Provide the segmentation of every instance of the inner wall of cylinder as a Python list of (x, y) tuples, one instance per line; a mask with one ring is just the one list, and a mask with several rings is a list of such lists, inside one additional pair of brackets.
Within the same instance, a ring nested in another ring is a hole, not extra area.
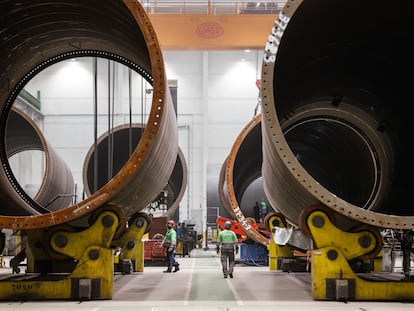
[[(276, 112), (281, 125), (292, 118), (303, 106), (318, 102), (321, 97), (327, 98), (340, 121), (319, 116), (317, 120), (296, 118), (294, 125), (282, 126), (287, 142), (299, 161), (312, 176), (335, 195), (360, 207), (398, 215), (408, 215), (413, 214), (402, 200), (410, 195), (408, 184), (408, 168), (409, 115), (405, 111), (403, 103), (411, 102), (411, 88), (404, 73), (413, 69), (413, 47), (407, 48), (407, 40), (412, 41), (412, 12), (405, 12), (402, 6), (396, 5), (393, 14), (388, 13), (384, 0), (372, 5), (358, 1), (326, 1), (304, 1), (294, 14), (283, 36), (278, 50), (273, 91)], [(342, 111), (343, 103), (352, 105), (369, 116), (369, 122), (356, 116), (350, 117), (346, 110)], [(370, 141), (378, 141), (376, 146), (370, 145)]]
[[(255, 180), (261, 176), (262, 153), (261, 148), (262, 143), (260, 121), (254, 128), (250, 130), (240, 145), (234, 162), (233, 173), (233, 186), (237, 201), (241, 204), (245, 192)], [(248, 208), (254, 206), (254, 200), (252, 204), (250, 201)]]
[[(257, 202), (264, 201), (268, 204), (266, 196), (263, 187), (263, 181), (261, 175), (261, 170), (263, 158), (262, 155), (262, 143), (261, 122), (258, 122), (247, 134), (240, 145), (235, 160), (233, 168), (233, 187), (237, 202), (245, 217), (249, 217), (258, 219), (257, 210), (255, 210), (256, 204)], [(272, 209), (269, 207), (268, 212)]]
[[(296, 158), (312, 177), (330, 191), (347, 201), (353, 204), (367, 209), (370, 205), (373, 199), (373, 194), (378, 188), (378, 178), (380, 178), (380, 169), (376, 153), (368, 141), (365, 141), (363, 136), (349, 125), (339, 120), (335, 120), (325, 117), (326, 118), (305, 120), (300, 123), (296, 124), (285, 130), (285, 137)], [(360, 169), (354, 169), (356, 165)]]
[[(131, 155), (132, 151), (136, 148), (143, 133), (145, 127), (133, 127), (129, 128), (125, 126), (121, 128), (114, 129), (110, 135), (107, 133), (103, 134), (98, 140), (98, 144), (96, 150), (92, 145), (85, 159), (83, 176), (84, 174), (84, 178), (85, 191), (87, 195), (93, 193), (106, 184), (120, 171), (123, 165), (127, 162)], [(97, 166), (95, 166), (95, 154), (97, 154)]]

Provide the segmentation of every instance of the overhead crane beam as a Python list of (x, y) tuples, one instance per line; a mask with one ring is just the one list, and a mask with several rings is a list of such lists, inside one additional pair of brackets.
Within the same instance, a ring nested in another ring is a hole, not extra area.
[[(163, 50), (232, 50), (255, 49), (262, 49), (266, 41), (269, 34), (269, 30), (273, 24), (277, 14), (221, 14), (217, 15), (203, 14), (148, 14), (153, 24), (158, 36)], [(174, 32), (170, 31), (173, 24)]]

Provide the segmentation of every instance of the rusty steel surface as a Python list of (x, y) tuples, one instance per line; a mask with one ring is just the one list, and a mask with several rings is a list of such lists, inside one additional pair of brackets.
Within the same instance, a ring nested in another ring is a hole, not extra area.
[(410, 72), (414, 67), (412, 53), (414, 11), (405, 8), (406, 2), (398, 1), (393, 3), (393, 10), (387, 9), (385, 1), (368, 2), (352, 1), (305, 1), (288, 1), (274, 24), (265, 47), (262, 69), (262, 117), (263, 159), (262, 175), (265, 192), (272, 206), (294, 224), (298, 224), (300, 213), (306, 208), (315, 204), (324, 204), (343, 217), (344, 223), (350, 220), (383, 228), (410, 229), (414, 227), (414, 213), (406, 202), (410, 197), (409, 146), (411, 115), (405, 111), (404, 104), (412, 101), (410, 81), (403, 72)]
[(115, 206), (121, 210), (127, 218), (137, 212), (139, 208), (146, 206), (163, 189), (169, 178), (176, 162), (178, 143), (175, 112), (166, 79), (164, 62), (156, 34), (147, 15), (138, 1), (128, 0), (121, 1), (97, 0), (88, 1), (76, 0), (62, 2), (49, 0), (20, 2), (12, 1), (1, 1), (0, 8), (2, 18), (0, 22), (0, 31), (2, 38), (0, 50), (0, 158), (2, 165), (0, 172), (0, 187), (1, 211), (10, 210), (17, 206), (22, 210), (29, 210), (23, 194), (16, 195), (16, 190), (10, 177), (10, 169), (5, 148), (5, 129), (10, 110), (17, 95), (24, 86), (37, 72), (59, 61), (75, 57), (90, 56), (106, 58), (120, 62), (136, 71), (152, 84), (153, 90), (152, 102), (146, 127), (139, 144), (121, 170), (106, 184), (80, 203), (49, 213), (38, 215), (5, 215), (0, 212), (0, 228), (24, 229), (45, 227), (68, 222), (84, 217), (104, 206)]
[[(92, 144), (85, 158), (83, 168), (83, 182), (86, 194), (89, 195), (105, 185), (112, 177), (119, 172), (130, 157), (131, 152), (136, 148), (145, 130), (145, 125), (136, 123), (119, 125), (101, 135), (97, 140), (96, 148)], [(178, 147), (178, 152), (175, 165), (170, 177), (164, 189), (168, 191), (168, 204), (169, 208), (163, 216), (172, 217), (177, 209), (185, 192), (187, 184), (187, 165), (182, 150)], [(95, 169), (94, 159), (96, 150), (98, 155), (97, 157), (98, 161), (97, 168)], [(148, 206), (141, 206), (140, 210)], [(98, 184), (94, 185), (95, 179)]]

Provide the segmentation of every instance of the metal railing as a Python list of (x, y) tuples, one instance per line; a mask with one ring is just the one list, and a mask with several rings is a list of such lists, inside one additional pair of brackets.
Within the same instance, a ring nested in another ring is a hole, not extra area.
[(287, 0), (278, 0), (252, 1), (240, 0), (236, 1), (222, 0), (183, 0), (179, 1), (157, 0), (140, 0), (140, 2), (148, 14), (210, 14), (214, 15), (221, 14), (277, 14), (284, 6)]

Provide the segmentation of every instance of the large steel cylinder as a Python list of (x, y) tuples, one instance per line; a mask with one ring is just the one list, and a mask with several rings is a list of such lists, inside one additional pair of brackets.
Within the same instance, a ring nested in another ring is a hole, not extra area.
[(6, 150), (8, 157), (15, 155), (24, 151), (33, 150), (43, 151), (44, 157), (44, 170), (41, 182), (38, 190), (35, 195), (31, 198), (42, 210), (19, 210), (22, 208), (30, 206), (15, 206), (9, 211), (5, 205), (2, 209), (3, 215), (23, 215), (29, 212), (33, 214), (55, 211), (70, 205), (74, 200), (74, 182), (72, 174), (68, 166), (48, 142), (39, 128), (31, 118), (22, 111), (13, 107), (9, 116), (6, 132)]
[(262, 143), (261, 136), (261, 115), (257, 115), (242, 129), (235, 141), (220, 173), (219, 185), (218, 189), (221, 201), (227, 212), (233, 216), (240, 224), (246, 235), (254, 241), (267, 246), (269, 243), (269, 237), (264, 236), (258, 232), (252, 222), (251, 217), (247, 217), (246, 209), (241, 206), (242, 199), (250, 185), (261, 177), (262, 158), (261, 147)]
[(413, 210), (405, 203), (410, 200), (409, 145), (411, 116), (406, 109), (412, 98), (411, 73), (413, 68), (414, 12), (406, 1), (371, 1), (341, 0), (329, 1), (313, 0), (293, 1), (288, 2), (274, 24), (265, 47), (262, 71), (262, 116), (263, 158), (262, 176), (266, 195), (275, 209), (284, 214), (291, 223), (298, 224), (301, 212), (311, 205), (323, 204), (349, 219), (380, 227), (405, 229), (414, 227)]
[[(112, 177), (117, 174), (122, 167), (128, 160), (132, 152), (137, 146), (145, 129), (145, 125), (133, 123), (134, 124), (126, 124), (118, 126), (103, 134), (97, 139), (96, 145), (91, 146), (85, 158), (83, 169), (83, 177), (85, 193), (89, 195), (109, 182)], [(168, 209), (164, 216), (168, 217), (172, 217), (178, 208), (186, 189), (187, 183), (187, 167), (184, 155), (179, 147), (175, 165), (167, 184), (162, 188), (168, 192), (167, 200)], [(140, 211), (148, 206), (137, 207)]]
[[(15, 229), (47, 227), (81, 218), (104, 206), (109, 205), (118, 207), (127, 218), (149, 203), (166, 185), (176, 162), (178, 143), (175, 112), (166, 79), (164, 63), (157, 37), (148, 16), (137, 0), (112, 1), (108, 0), (72, 0), (68, 1), (38, 0), (15, 1), (7, 0), (0, 3), (1, 18), (0, 23), (0, 158), (2, 167), (0, 171), (0, 188), (1, 210), (11, 211), (14, 207), (28, 211), (27, 216), (14, 215), (4, 215), (0, 217), (0, 228), (11, 228)], [(138, 73), (153, 85), (153, 94), (151, 106), (145, 130), (138, 145), (120, 171), (107, 183), (81, 202), (54, 212), (37, 215), (32, 215), (31, 210), (38, 210), (34, 203), (27, 199), (27, 194), (19, 190), (12, 175), (8, 161), (5, 140), (6, 126), (12, 106), (18, 94), (35, 74), (47, 67), (62, 60), (82, 56), (106, 58), (122, 63)]]

